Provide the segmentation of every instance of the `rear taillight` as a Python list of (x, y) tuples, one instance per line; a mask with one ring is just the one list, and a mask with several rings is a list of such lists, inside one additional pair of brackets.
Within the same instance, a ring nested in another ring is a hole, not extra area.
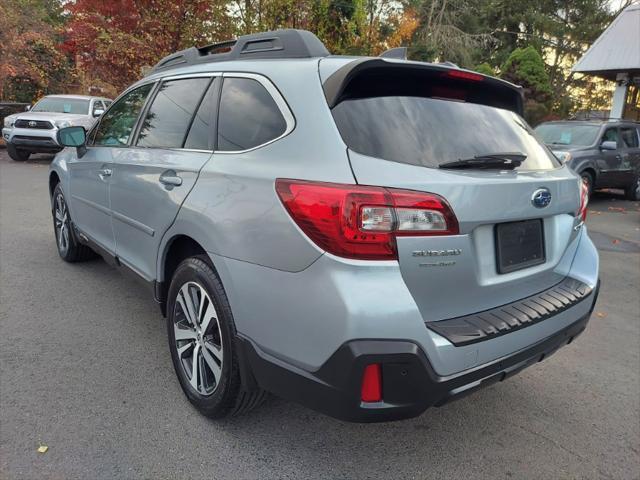
[(585, 221), (587, 216), (587, 210), (589, 199), (589, 186), (585, 180), (581, 179), (580, 184), (580, 206), (578, 211), (576, 217), (578, 217), (583, 221)]
[(314, 182), (284, 179), (277, 179), (276, 190), (284, 205), (298, 226), (321, 248), (333, 254), (348, 258), (372, 260), (384, 260), (397, 259), (396, 236), (407, 236), (455, 235), (459, 233), (457, 219), (444, 199), (434, 194), (389, 188)]

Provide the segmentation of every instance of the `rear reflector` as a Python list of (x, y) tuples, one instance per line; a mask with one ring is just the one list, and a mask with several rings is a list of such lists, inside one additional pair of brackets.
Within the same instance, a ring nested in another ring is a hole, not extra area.
[(370, 364), (365, 367), (362, 381), (361, 394), (361, 400), (364, 402), (378, 402), (382, 401), (382, 381), (381, 368), (380, 364)]
[(585, 221), (587, 216), (587, 210), (589, 199), (589, 188), (587, 182), (580, 178), (580, 206), (576, 217), (580, 217), (581, 221)]
[(310, 239), (327, 252), (343, 257), (367, 260), (397, 260), (396, 236), (407, 236), (455, 235), (459, 233), (457, 219), (444, 199), (435, 194), (389, 188), (314, 182), (284, 179), (277, 179), (276, 190), (285, 207), (294, 220)]

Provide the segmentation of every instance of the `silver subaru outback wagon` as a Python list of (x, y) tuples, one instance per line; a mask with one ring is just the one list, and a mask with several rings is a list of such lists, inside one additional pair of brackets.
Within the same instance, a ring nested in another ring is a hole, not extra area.
[(508, 377), (569, 343), (585, 329), (598, 294), (598, 256), (585, 227), (587, 191), (577, 176), (555, 159), (522, 118), (522, 91), (512, 84), (449, 65), (407, 61), (394, 54), (364, 58), (332, 56), (313, 34), (295, 29), (244, 36), (233, 41), (179, 52), (162, 59), (147, 76), (126, 90), (87, 133), (81, 126), (61, 129), (58, 140), (66, 147), (51, 164), (49, 182), (57, 247), (63, 260), (74, 263), (97, 254), (148, 284), (167, 319), (169, 348), (180, 385), (197, 410), (214, 418), (244, 412), (261, 403), (267, 391), (343, 420), (369, 422), (407, 418)]

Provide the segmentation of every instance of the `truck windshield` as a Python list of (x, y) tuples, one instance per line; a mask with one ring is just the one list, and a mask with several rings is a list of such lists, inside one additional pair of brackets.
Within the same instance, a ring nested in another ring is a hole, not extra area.
[(480, 104), (428, 97), (400, 96), (381, 96), (375, 97), (346, 100), (335, 106), (332, 111), (336, 124), (347, 146), (358, 153), (393, 161), (421, 166), (437, 168), (442, 163), (485, 155), (491, 152), (519, 152), (526, 157), (516, 169), (529, 170), (551, 169), (559, 166), (557, 160), (537, 139), (530, 128), (522, 118), (512, 111)]
[(89, 111), (89, 100), (68, 98), (45, 97), (34, 105), (31, 111), (38, 112), (46, 112), (63, 113), (88, 115)]
[(594, 145), (601, 126), (596, 125), (580, 125), (564, 123), (548, 123), (539, 125), (535, 130), (541, 139), (548, 145), (566, 145), (587, 146)]

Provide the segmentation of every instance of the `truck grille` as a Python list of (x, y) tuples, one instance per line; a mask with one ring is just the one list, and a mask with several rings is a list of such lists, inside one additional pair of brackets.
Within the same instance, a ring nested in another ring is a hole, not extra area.
[(15, 128), (44, 129), (49, 130), (54, 128), (50, 121), (35, 120), (31, 120), (19, 119), (15, 123)]

